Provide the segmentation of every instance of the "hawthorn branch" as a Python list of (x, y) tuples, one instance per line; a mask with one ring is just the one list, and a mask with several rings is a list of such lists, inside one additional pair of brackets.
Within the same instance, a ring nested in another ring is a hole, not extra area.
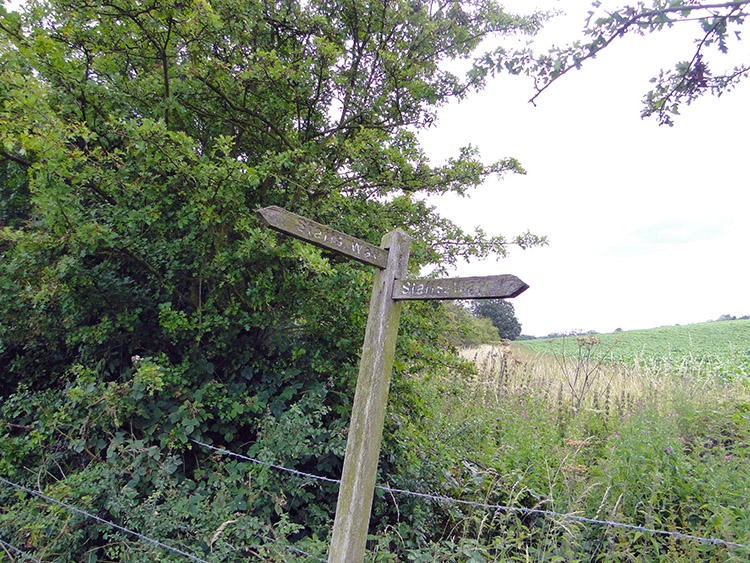
[[(555, 82), (574, 68), (578, 70), (583, 62), (595, 58), (598, 53), (605, 49), (617, 39), (630, 32), (633, 27), (641, 30), (646, 27), (650, 27), (649, 31), (653, 31), (667, 24), (683, 23), (697, 19), (688, 17), (678, 18), (669, 18), (665, 21), (656, 21), (655, 18), (671, 14), (701, 11), (711, 12), (711, 16), (706, 16), (697, 20), (702, 21), (712, 16), (718, 20), (711, 28), (700, 43), (691, 63), (691, 67), (705, 42), (716, 30), (720, 22), (733, 18), (744, 17), (742, 9), (750, 4), (750, 0), (736, 0), (738, 1), (707, 4), (684, 4), (652, 10), (637, 11), (627, 18), (622, 18), (622, 11), (628, 11), (627, 7), (621, 11), (616, 11), (609, 15), (613, 18), (616, 13), (619, 17), (617, 25), (607, 30), (609, 35), (602, 33), (587, 45), (583, 46), (588, 52), (578, 57), (574, 57), (574, 64), (567, 64), (555, 74), (543, 85), (539, 86), (536, 77), (535, 82), (536, 94), (528, 101), (536, 106), (536, 99)], [(569, 56), (575, 53), (571, 50), (558, 52), (558, 56)], [(711, 10), (730, 10), (726, 15), (718, 15)]]
[[(660, 121), (664, 122), (664, 114), (667, 107), (667, 102), (687, 85), (693, 69), (699, 64), (702, 58), (701, 50), (705, 45), (709, 38), (716, 30), (721, 20), (719, 20), (707, 31), (699, 43), (695, 51), (694, 55), (687, 68), (680, 78), (677, 84), (672, 87), (663, 98), (663, 102), (659, 110), (659, 115)], [(696, 89), (706, 85), (697, 84)]]
[(2, 149), (0, 149), (0, 156), (25, 167), (32, 167), (32, 162), (15, 155), (9, 153)]
[(237, 105), (216, 85), (211, 83), (209, 77), (200, 77), (199, 79), (212, 91), (220, 97), (221, 101), (234, 111), (243, 113), (257, 120), (267, 127), (275, 134), (277, 138), (283, 142), (288, 148), (293, 149), (297, 148), (277, 126), (258, 112), (254, 111), (247, 107)]

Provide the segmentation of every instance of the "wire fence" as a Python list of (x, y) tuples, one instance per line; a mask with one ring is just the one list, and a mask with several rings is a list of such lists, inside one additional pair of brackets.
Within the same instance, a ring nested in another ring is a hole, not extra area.
[[(539, 515), (547, 517), (639, 532), (670, 537), (681, 540), (690, 540), (737, 549), (750, 549), (750, 545), (714, 538), (707, 538), (679, 532), (658, 529), (606, 520), (600, 520), (572, 514), (561, 513), (549, 510), (476, 502), (440, 495), (418, 492), (381, 485), (376, 485), (377, 489), (393, 494), (404, 495), (436, 502), (468, 506), (475, 508), (514, 513)], [(135, 537), (146, 543), (198, 563), (211, 563), (195, 555), (95, 515), (85, 510), (50, 497), (42, 493), (0, 477), (0, 484), (19, 490), (50, 503), (63, 507), (70, 511)], [(218, 453), (299, 477), (329, 483), (340, 484), (340, 480), (296, 470), (240, 454), (193, 439), (194, 443), (204, 448)], [(7, 554), (11, 552), (25, 560), (41, 563), (42, 562), (20, 549), (0, 539), (0, 545)], [(325, 560), (288, 544), (281, 546), (291, 552), (309, 559), (325, 562)], [(259, 538), (267, 542), (279, 542), (273, 538), (259, 535)]]
[[(427, 493), (423, 493), (390, 487), (383, 485), (376, 485), (376, 488), (393, 494), (400, 494), (445, 503), (462, 505), (505, 512), (540, 515), (548, 517), (580, 522), (594, 525), (603, 526), (665, 536), (740, 549), (750, 549), (749, 545), (713, 538), (707, 538), (679, 532), (649, 528), (642, 526), (621, 523), (613, 521), (595, 519), (572, 514), (559, 513), (554, 511), (496, 504), (483, 503)], [(266, 462), (247, 456), (242, 455), (195, 440), (192, 441), (199, 446), (230, 456), (267, 467), (299, 476), (326, 482), (331, 482), (340, 484), (340, 480), (336, 480), (326, 477), (303, 472)]]
[[(77, 507), (50, 497), (42, 493), (0, 477), (0, 483), (7, 486), (27, 493), (50, 503), (63, 507), (72, 512), (106, 525), (110, 527), (133, 536), (144, 542), (198, 563), (212, 563), (206, 560), (182, 550), (166, 544), (163, 542), (109, 521)], [(20, 549), (0, 539), (0, 546), (30, 561), (38, 563), (42, 562)], [(320, 559), (302, 550), (291, 545), (283, 545), (282, 547), (289, 551), (324, 563), (326, 559)], [(280, 543), (276, 539), (263, 535), (257, 537), (268, 543)], [(274, 466), (278, 469), (285, 469), (280, 466)]]
[(27, 560), (37, 563), (42, 563), (42, 562), (20, 549), (0, 539), (0, 545), (9, 557), (11, 559), (9, 552), (11, 551)]
[(138, 538), (140, 540), (153, 545), (162, 549), (182, 556), (198, 563), (211, 563), (207, 561), (184, 551), (166, 544), (160, 541), (124, 527), (95, 515), (87, 511), (45, 495), (42, 493), (28, 488), (0, 477), (0, 483), (5, 485), (27, 493), (48, 502), (65, 508), (70, 511), (78, 514)]

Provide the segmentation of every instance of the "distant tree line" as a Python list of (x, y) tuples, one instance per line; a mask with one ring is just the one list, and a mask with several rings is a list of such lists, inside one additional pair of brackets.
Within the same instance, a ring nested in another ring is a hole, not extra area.
[(455, 345), (470, 346), (498, 341), (502, 339), (509, 340), (518, 340), (534, 338), (520, 335), (522, 326), (516, 317), (514, 307), (510, 302), (500, 299), (478, 300), (467, 303), (444, 303), (444, 308), (450, 320), (451, 332), (450, 338)]
[(491, 299), (473, 301), (470, 306), (473, 315), (479, 318), (489, 319), (492, 324), (497, 330), (501, 338), (511, 340), (517, 340), (521, 334), (522, 327), (515, 315), (515, 311), (513, 306), (509, 301), (501, 299)]
[(739, 317), (728, 314), (723, 314), (714, 321), (707, 321), (709, 322), (728, 321), (739, 320), (743, 320), (750, 319), (750, 315), (746, 315), (742, 316)]

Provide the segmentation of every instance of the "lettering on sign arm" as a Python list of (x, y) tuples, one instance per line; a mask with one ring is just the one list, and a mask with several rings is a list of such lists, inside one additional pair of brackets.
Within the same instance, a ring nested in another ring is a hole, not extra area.
[(265, 224), (274, 229), (328, 250), (332, 250), (359, 261), (365, 264), (384, 269), (387, 263), (388, 251), (382, 248), (356, 238), (306, 218), (300, 216), (275, 206), (258, 209), (258, 213)]
[(423, 283), (415, 281), (404, 281), (402, 287), (402, 295), (405, 297), (409, 296), (428, 297), (432, 296), (435, 297), (446, 295), (446, 289), (441, 285), (427, 285)]
[(502, 275), (498, 276), (474, 277), (462, 278), (407, 280), (395, 280), (393, 288), (393, 300), (421, 300), (476, 299), (507, 298), (516, 297), (528, 288), (528, 285), (515, 276), (511, 275)]

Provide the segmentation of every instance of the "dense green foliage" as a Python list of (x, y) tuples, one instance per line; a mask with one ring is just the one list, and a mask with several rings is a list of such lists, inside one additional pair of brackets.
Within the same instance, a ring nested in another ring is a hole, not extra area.
[(672, 124), (682, 105), (690, 103), (707, 92), (719, 96), (731, 90), (750, 73), (750, 64), (745, 53), (741, 55), (745, 59), (731, 68), (715, 73), (715, 55), (741, 51), (738, 45), (750, 5), (748, 0), (717, 2), (693, 0), (654, 0), (625, 5), (615, 10), (597, 0), (592, 4), (581, 39), (565, 47), (555, 47), (547, 54), (536, 56), (527, 51), (526, 56), (534, 62), (525, 69), (535, 77), (537, 92), (532, 101), (564, 74), (574, 69), (579, 69), (586, 60), (594, 58), (603, 50), (626, 35), (641, 35), (658, 32), (676, 26), (694, 26), (694, 47), (688, 50), (685, 59), (676, 63), (673, 69), (664, 70), (652, 80), (653, 87), (644, 98), (643, 117), (655, 115), (661, 124)]
[[(466, 191), (492, 174), (523, 171), (513, 158), (485, 165), (470, 146), (444, 164), (432, 165), (421, 150), (414, 132), (433, 123), (438, 107), (484, 85), (481, 72), (458, 77), (442, 69), (441, 61), (470, 56), (485, 37), (535, 32), (541, 18), (511, 16), (494, 3), (334, 0), (267, 2), (263, 0), (50, 0), (29, 2), (22, 12), (0, 12), (0, 475), (164, 540), (183, 541), (217, 561), (247, 559), (262, 537), (322, 538), (328, 533), (335, 495), (326, 490), (299, 488), (287, 499), (284, 486), (196, 447), (196, 439), (298, 468), (338, 477), (369, 295), (370, 269), (262, 228), (254, 211), (275, 204), (377, 244), (386, 231), (400, 226), (414, 237), (411, 268), (446, 267), (463, 258), (504, 254), (508, 244), (529, 245), (540, 241), (529, 234), (512, 239), (462, 231), (423, 202), (424, 196)], [(0, 487), (0, 535), (45, 561), (153, 560), (154, 547), (39, 501)], [(407, 379), (427, 365), (455, 363), (437, 305), (414, 304), (404, 313), (394, 383), (394, 412), (420, 420), (422, 407)], [(429, 476), (429, 466), (413, 468), (408, 447), (396, 439), (397, 423), (387, 427), (382, 471), (403, 484)], [(375, 512), (375, 528), (391, 526), (399, 511), (389, 505)]]
[[(513, 344), (478, 357), (480, 372), (473, 382), (457, 392), (447, 382), (426, 384), (424, 392), (436, 406), (430, 422), (435, 440), (453, 466), (443, 485), (450, 496), (509, 507), (497, 510), (473, 506), (444, 504), (451, 520), (442, 543), (433, 546), (434, 561), (642, 561), (647, 562), (746, 561), (750, 548), (747, 503), (742, 492), (749, 484), (750, 396), (747, 383), (670, 371), (587, 364), (585, 358), (562, 365), (549, 355), (531, 354), (522, 346)], [(706, 542), (523, 511), (529, 508), (707, 538)], [(748, 547), (742, 548), (710, 543), (714, 540), (735, 542)], [(576, 399), (585, 386), (583, 402)]]
[(516, 317), (514, 307), (509, 301), (501, 299), (490, 299), (488, 300), (479, 300), (472, 302), (471, 309), (473, 314), (478, 317), (489, 319), (497, 329), (501, 338), (512, 340), (516, 340), (521, 334), (522, 326)]
[[(584, 341), (594, 339), (600, 344), (593, 353), (596, 359), (658, 369), (668, 366), (678, 371), (688, 369), (696, 373), (726, 377), (750, 378), (750, 319), (731, 320), (679, 326), (668, 326), (643, 330), (623, 331), (607, 334), (597, 334), (593, 337), (583, 337)], [(537, 351), (548, 352), (561, 356), (575, 356), (579, 354), (581, 337), (560, 337), (560, 338), (525, 341), (523, 345)]]
[[(3, 17), (2, 159), (9, 196), (3, 219), (2, 357), (15, 381), (44, 370), (46, 381), (57, 381), (76, 363), (119, 375), (132, 368), (130, 357), (166, 355), (171, 365), (189, 364), (196, 376), (237, 373), (247, 365), (247, 357), (289, 356), (288, 344), (305, 340), (310, 365), (314, 348), (322, 358), (345, 356), (362, 319), (367, 273), (299, 243), (283, 241), (260, 227), (253, 209), (275, 203), (374, 242), (387, 230), (400, 226), (415, 235), (413, 269), (432, 262), (447, 266), (461, 256), (504, 252), (505, 239), (464, 233), (432, 212), (414, 193), (464, 192), (490, 174), (521, 170), (513, 159), (484, 167), (470, 148), (443, 167), (430, 167), (410, 130), (430, 124), (436, 107), (476, 84), (441, 71), (437, 65), (442, 58), (467, 55), (484, 35), (531, 29), (534, 21), (517, 20), (486, 4), (469, 15), (403, 6), (261, 4), (164, 2), (143, 10), (138, 3), (101, 4), (84, 1), (35, 4), (22, 17), (14, 12)], [(320, 307), (322, 296), (329, 296), (330, 307)]]
[(497, 329), (488, 318), (479, 318), (471, 314), (469, 310), (461, 304), (448, 301), (450, 302), (444, 302), (443, 306), (449, 330), (448, 335), (449, 340), (457, 346), (466, 347), (500, 341), (500, 336)]
[[(464, 78), (442, 71), (441, 60), (469, 56), (485, 36), (533, 32), (540, 20), (511, 17), (492, 3), (334, 2), (54, 0), (30, 3), (23, 13), (0, 13), (0, 476), (209, 561), (301, 561), (325, 557), (337, 487), (206, 449), (198, 440), (270, 463), (331, 478), (339, 477), (370, 283), (369, 269), (262, 228), (253, 211), (273, 203), (376, 243), (384, 232), (399, 226), (414, 235), (412, 269), (447, 266), (464, 257), (504, 253), (508, 243), (533, 244), (539, 240), (527, 234), (513, 241), (460, 230), (423, 203), (422, 196), (466, 191), (491, 174), (522, 170), (512, 158), (485, 166), (471, 147), (443, 165), (430, 165), (413, 133), (434, 121), (436, 108), (484, 84), (486, 56)], [(648, 374), (644, 393), (615, 388), (611, 378), (600, 391), (592, 363), (565, 373), (557, 387), (551, 374), (508, 356), (470, 385), (471, 369), (456, 360), (448, 326), (458, 314), (438, 304), (414, 303), (404, 312), (378, 481), (398, 488), (525, 508), (541, 508), (749, 543), (746, 498), (750, 409), (743, 377), (712, 379), (715, 369), (670, 370), (676, 365), (713, 366), (693, 344), (659, 362), (638, 352), (648, 370), (622, 378), (629, 384)], [(373, 508), (370, 554), (378, 561), (742, 560), (747, 553), (713, 545), (387, 493), (380, 489)], [(0, 488), (0, 539), (43, 562), (180, 561), (184, 558), (106, 524), (2, 484)], [(746, 376), (746, 331), (720, 359), (735, 358)]]

